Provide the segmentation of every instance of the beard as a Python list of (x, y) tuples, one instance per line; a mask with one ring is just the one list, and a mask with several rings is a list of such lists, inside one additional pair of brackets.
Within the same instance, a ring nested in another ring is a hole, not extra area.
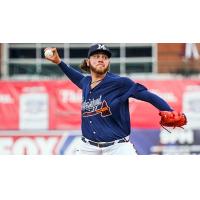
[(109, 67), (111, 67), (109, 65), (105, 67), (98, 69), (100, 68), (95, 68), (94, 65), (93, 67), (89, 61), (90, 70), (95, 73), (99, 75), (102, 75), (109, 71)]

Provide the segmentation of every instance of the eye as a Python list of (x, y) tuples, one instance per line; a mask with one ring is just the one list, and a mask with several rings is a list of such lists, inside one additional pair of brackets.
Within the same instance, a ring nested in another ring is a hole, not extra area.
[(108, 58), (105, 54), (103, 57), (104, 60), (107, 60)]

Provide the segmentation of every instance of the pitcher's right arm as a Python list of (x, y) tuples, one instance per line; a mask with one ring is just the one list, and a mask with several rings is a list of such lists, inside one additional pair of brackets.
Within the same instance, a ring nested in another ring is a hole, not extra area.
[(71, 81), (81, 89), (82, 89), (82, 85), (81, 83), (83, 82), (81, 82), (85, 76), (84, 75), (73, 68), (68, 64), (65, 64), (61, 59), (58, 53), (56, 48), (47, 48), (43, 51), (47, 51), (45, 50), (49, 49), (53, 52), (53, 56), (49, 57), (44, 57), (48, 60), (58, 65), (61, 69)]

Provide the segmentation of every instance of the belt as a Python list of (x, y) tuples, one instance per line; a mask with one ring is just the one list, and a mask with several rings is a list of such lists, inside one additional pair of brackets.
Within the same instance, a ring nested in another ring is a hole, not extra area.
[(114, 144), (119, 143), (129, 142), (129, 139), (125, 138), (124, 138), (110, 142), (96, 142), (86, 139), (88, 138), (83, 137), (81, 138), (83, 142), (88, 143), (92, 145), (100, 148), (107, 147), (108, 147)]

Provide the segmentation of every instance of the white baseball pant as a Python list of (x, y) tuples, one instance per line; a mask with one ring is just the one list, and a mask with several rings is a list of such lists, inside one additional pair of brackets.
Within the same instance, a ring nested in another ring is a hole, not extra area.
[(81, 141), (78, 148), (76, 150), (76, 155), (137, 155), (136, 151), (134, 147), (130, 142), (116, 143), (110, 146), (106, 147), (99, 147), (92, 145), (87, 142), (83, 142), (81, 139)]

